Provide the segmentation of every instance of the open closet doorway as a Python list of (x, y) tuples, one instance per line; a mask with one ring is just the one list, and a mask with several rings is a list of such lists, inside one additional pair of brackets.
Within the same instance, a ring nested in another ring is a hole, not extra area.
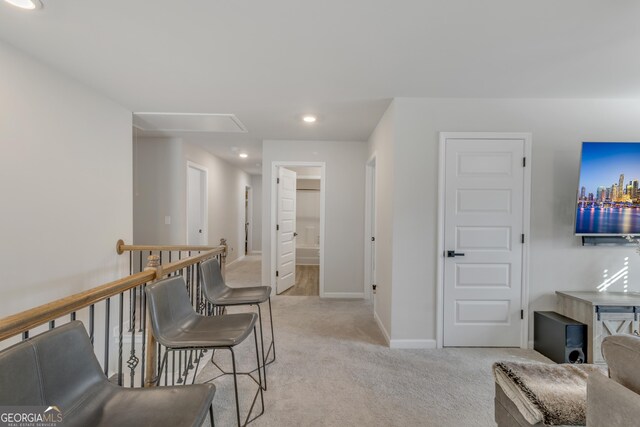
[(324, 164), (307, 164), (303, 165), (290, 163), (276, 166), (275, 225), (276, 255), (275, 264), (277, 293), (290, 296), (323, 296), (324, 198)]

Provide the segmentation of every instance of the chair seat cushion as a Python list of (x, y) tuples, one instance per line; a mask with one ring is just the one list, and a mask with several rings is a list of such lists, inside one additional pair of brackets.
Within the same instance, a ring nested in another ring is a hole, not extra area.
[(257, 287), (227, 288), (221, 293), (216, 296), (212, 301), (215, 305), (239, 305), (256, 304), (264, 302), (269, 298), (272, 290), (270, 286), (255, 286)]
[(241, 313), (239, 314), (233, 314), (217, 316), (205, 316), (195, 315), (188, 318), (181, 324), (161, 335), (155, 338), (163, 345), (171, 348), (216, 347), (229, 347), (237, 345), (245, 339), (252, 331), (257, 319), (257, 314), (253, 313)]
[(215, 393), (215, 387), (210, 384), (201, 384), (188, 386), (139, 388), (128, 388), (120, 387), (110, 384), (106, 388), (103, 384), (95, 394), (88, 394), (84, 400), (71, 409), (63, 412), (65, 427), (87, 426), (104, 427), (110, 426), (123, 427), (158, 426), (192, 427), (201, 426), (207, 416), (210, 405)]

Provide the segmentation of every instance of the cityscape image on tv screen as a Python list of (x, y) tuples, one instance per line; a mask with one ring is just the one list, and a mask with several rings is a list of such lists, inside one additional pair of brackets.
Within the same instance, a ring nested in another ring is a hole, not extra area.
[(582, 146), (582, 154), (577, 202), (575, 230), (576, 234), (589, 235), (595, 234), (606, 235), (635, 235), (640, 234), (640, 190), (639, 186), (640, 172), (640, 143), (598, 142), (584, 142)]

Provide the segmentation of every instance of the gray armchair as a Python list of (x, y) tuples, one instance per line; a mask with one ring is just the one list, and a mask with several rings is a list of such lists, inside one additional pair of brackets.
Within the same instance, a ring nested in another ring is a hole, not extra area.
[(150, 388), (123, 388), (109, 382), (96, 359), (88, 336), (81, 322), (74, 321), (29, 339), (0, 352), (0, 406), (54, 406), (60, 409), (65, 427), (108, 426), (128, 427), (149, 426), (201, 426), (209, 414), (213, 426), (212, 402), (216, 388), (209, 384), (174, 387)]

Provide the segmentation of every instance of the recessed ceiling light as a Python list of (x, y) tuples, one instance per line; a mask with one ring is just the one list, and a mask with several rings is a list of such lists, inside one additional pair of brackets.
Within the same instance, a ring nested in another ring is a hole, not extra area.
[(40, 0), (4, 0), (8, 3), (14, 6), (24, 9), (30, 10), (39, 9), (43, 7), (43, 6)]
[(312, 123), (316, 122), (317, 118), (315, 116), (311, 115), (307, 115), (303, 117), (303, 121), (307, 123)]
[(248, 154), (246, 153), (241, 153), (240, 152), (239, 157), (243, 158), (247, 158), (248, 156)]

